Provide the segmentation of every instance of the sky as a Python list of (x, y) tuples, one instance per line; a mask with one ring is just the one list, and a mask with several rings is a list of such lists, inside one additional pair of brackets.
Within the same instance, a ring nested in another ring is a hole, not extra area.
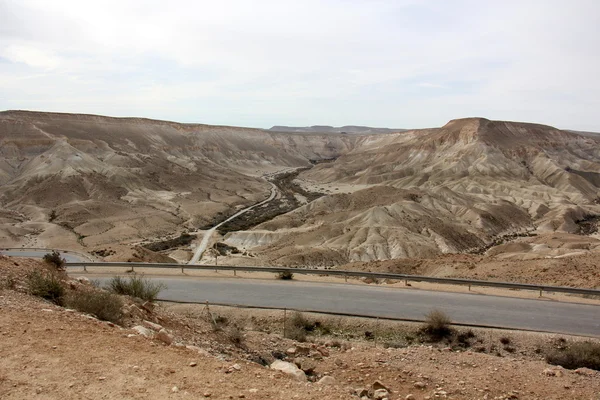
[(451, 119), (475, 116), (492, 119), (543, 123), (565, 129), (600, 131), (600, 1), (596, 0), (438, 0), (222, 0), (218, 1), (190, 0), (0, 0), (0, 110), (17, 109), (143, 117), (176, 121), (269, 128), (274, 125), (362, 125), (396, 128), (420, 128), (441, 126)]

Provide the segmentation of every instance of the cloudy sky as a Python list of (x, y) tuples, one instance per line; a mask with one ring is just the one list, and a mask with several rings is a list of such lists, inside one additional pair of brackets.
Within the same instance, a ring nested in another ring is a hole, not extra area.
[(405, 128), (440, 126), (452, 118), (472, 116), (546, 123), (562, 128), (600, 131), (600, 1), (596, 0), (438, 0), (271, 0), (169, 0), (0, 0), (0, 108), (89, 113), (117, 116), (138, 116), (187, 122), (267, 127), (274, 125), (353, 124)]

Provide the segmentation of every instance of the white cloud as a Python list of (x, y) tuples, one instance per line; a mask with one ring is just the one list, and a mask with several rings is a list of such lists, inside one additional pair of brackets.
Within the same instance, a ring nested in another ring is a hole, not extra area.
[(274, 124), (366, 124), (399, 127), (436, 126), (451, 118), (470, 115), (543, 122), (564, 127), (600, 130), (596, 109), (600, 104), (596, 94), (600, 89), (596, 73), (600, 66), (600, 37), (595, 33), (600, 13), (600, 4), (594, 1), (533, 0), (493, 2), (472, 1), (316, 0), (297, 1), (277, 0), (173, 1), (168, 4), (157, 0), (109, 0), (98, 2), (67, 0), (0, 0), (0, 58), (0, 108), (28, 108), (154, 117), (198, 122), (268, 126)]
[(60, 65), (60, 59), (50, 52), (35, 47), (24, 45), (13, 44), (8, 46), (2, 51), (1, 55), (10, 61), (18, 63), (23, 63), (31, 67), (45, 69), (54, 69)]

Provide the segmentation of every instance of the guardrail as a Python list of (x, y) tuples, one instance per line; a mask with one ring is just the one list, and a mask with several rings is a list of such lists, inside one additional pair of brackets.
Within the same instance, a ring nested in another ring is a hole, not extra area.
[(532, 284), (475, 280), (458, 278), (446, 278), (400, 274), (337, 270), (306, 269), (281, 267), (258, 267), (242, 266), (182, 264), (168, 263), (134, 263), (112, 262), (69, 262), (64, 265), (69, 268), (76, 267), (82, 267), (86, 272), (88, 267), (99, 267), (104, 268), (127, 267), (135, 272), (135, 268), (180, 269), (182, 273), (186, 270), (214, 270), (233, 271), (235, 276), (236, 271), (281, 273), (288, 271), (295, 274), (318, 275), (326, 275), (343, 276), (347, 281), (347, 277), (367, 277), (379, 279), (389, 279), (407, 282), (427, 282), (458, 285), (465, 285), (470, 286), (492, 287), (539, 291), (541, 296), (543, 292), (568, 293), (572, 294), (600, 296), (600, 290)]

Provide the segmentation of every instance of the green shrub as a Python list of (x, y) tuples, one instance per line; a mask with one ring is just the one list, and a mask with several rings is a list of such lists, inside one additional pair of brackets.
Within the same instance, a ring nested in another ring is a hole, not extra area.
[(53, 302), (58, 305), (62, 305), (64, 300), (65, 288), (61, 279), (56, 273), (50, 272), (42, 272), (35, 270), (27, 276), (27, 285), (29, 293), (35, 296), (37, 296)]
[(137, 275), (133, 275), (126, 278), (124, 278), (117, 276), (110, 280), (108, 286), (111, 291), (117, 294), (126, 295), (148, 301), (155, 301), (159, 293), (167, 287), (164, 283), (157, 283), (153, 282), (149, 279)]
[(439, 341), (452, 335), (453, 332), (450, 326), (451, 322), (450, 318), (443, 312), (439, 310), (432, 310), (426, 317), (425, 323), (421, 329), (421, 332), (429, 336), (432, 341)]
[(122, 310), (123, 302), (119, 296), (109, 292), (97, 290), (86, 290), (82, 291), (71, 292), (67, 297), (65, 302), (67, 306), (76, 310), (96, 316), (98, 319), (108, 321), (115, 323), (119, 323), (123, 316)]
[(292, 280), (293, 278), (293, 273), (290, 271), (282, 271), (284, 272), (280, 272), (277, 274), (277, 278), (281, 280)]
[(554, 349), (546, 354), (546, 361), (551, 364), (561, 366), (568, 369), (575, 369), (584, 367), (600, 371), (600, 343), (586, 342), (578, 342), (572, 344), (566, 348), (562, 349)]
[(64, 265), (66, 261), (64, 258), (62, 258), (59, 252), (53, 249), (52, 253), (48, 253), (43, 256), (43, 260), (47, 263), (53, 266), (58, 270), (62, 270), (64, 269)]

